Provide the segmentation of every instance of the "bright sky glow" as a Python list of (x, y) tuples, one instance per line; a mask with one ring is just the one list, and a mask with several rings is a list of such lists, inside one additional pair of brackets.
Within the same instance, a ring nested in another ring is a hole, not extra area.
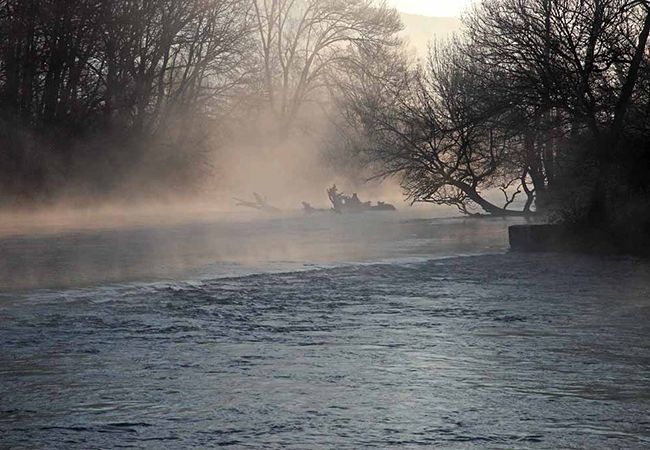
[(474, 2), (474, 0), (388, 0), (389, 5), (394, 7), (403, 12), (414, 14), (429, 16), (440, 17), (444, 16), (447, 17), (459, 16), (464, 10)]

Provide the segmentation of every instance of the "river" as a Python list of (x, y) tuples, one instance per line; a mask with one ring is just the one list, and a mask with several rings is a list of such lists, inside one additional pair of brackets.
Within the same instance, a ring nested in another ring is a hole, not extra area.
[(199, 222), (5, 236), (0, 243), (0, 448), (239, 448), (549, 448), (649, 448), (650, 435), (650, 263), (636, 258), (551, 254), (509, 254), (506, 228), (513, 220), (429, 219), (403, 214), (379, 213), (345, 216), (222, 217)]

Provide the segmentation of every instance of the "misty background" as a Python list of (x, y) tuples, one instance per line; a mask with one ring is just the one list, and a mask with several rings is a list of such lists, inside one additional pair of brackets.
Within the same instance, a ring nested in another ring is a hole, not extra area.
[(233, 197), (248, 198), (255, 193), (280, 209), (299, 209), (301, 202), (328, 209), (325, 189), (335, 184), (346, 193), (358, 192), (365, 199), (445, 207), (443, 214), (541, 217), (578, 227), (596, 227), (627, 238), (624, 245), (634, 249), (650, 229), (649, 172), (650, 59), (647, 42), (650, 31), (649, 5), (633, 0), (556, 1), (486, 0), (465, 10), (461, 17), (434, 18), (400, 13), (384, 2), (368, 0), (152, 0), (144, 2), (85, 0), (81, 2), (4, 0), (0, 5), (0, 108), (0, 205), (5, 209), (63, 211), (67, 208), (154, 207), (158, 206), (234, 209)]
[[(303, 199), (326, 207), (325, 187), (335, 183), (370, 197), (401, 201), (401, 191), (396, 181), (365, 183), (372, 174), (341, 145), (334, 116), (340, 115), (332, 98), (331, 76), (342, 68), (323, 59), (319, 67), (306, 69), (310, 80), (301, 84), (303, 62), (283, 69), (280, 55), (267, 54), (260, 32), (274, 33), (256, 20), (282, 13), (270, 10), (255, 12), (253, 2), (228, 0), (174, 2), (162, 1), (137, 4), (88, 0), (69, 8), (65, 2), (28, 2), (6, 1), (0, 6), (3, 35), (0, 72), (0, 172), (0, 204), (5, 211), (46, 209), (59, 218), (70, 207), (110, 211), (110, 205), (176, 204), (188, 201), (222, 209), (233, 208), (232, 196), (247, 196), (258, 191), (282, 208), (297, 208)], [(447, 36), (461, 28), (458, 19), (417, 16), (384, 9), (374, 17), (361, 18), (373, 30), (370, 45), (377, 47), (401, 47), (414, 58), (425, 56), (431, 38)], [(305, 48), (294, 56), (304, 58), (309, 50), (318, 58), (331, 58), (334, 48), (351, 52), (341, 64), (354, 63), (352, 30), (339, 31), (340, 43), (327, 44), (332, 48), (308, 48), (307, 38), (296, 31), (300, 12), (311, 12), (293, 4), (293, 10), (281, 12), (289, 19), (284, 34), (304, 41)], [(322, 9), (335, 10), (339, 17), (367, 15), (368, 2), (321, 2)], [(288, 112), (289, 102), (274, 105), (273, 92), (290, 98), (296, 111)], [(324, 32), (323, 24), (315, 22), (321, 12), (312, 12), (312, 29)], [(6, 230), (17, 216), (5, 214)]]
[[(39, 448), (204, 448), (218, 445), (257, 448), (493, 447), (498, 448), (648, 448), (650, 443), (648, 381), (650, 370), (650, 263), (650, 223), (650, 3), (637, 0), (482, 0), (460, 14), (464, 0), (0, 0), (0, 419), (0, 446)], [(410, 14), (419, 11), (447, 17), (427, 17)]]

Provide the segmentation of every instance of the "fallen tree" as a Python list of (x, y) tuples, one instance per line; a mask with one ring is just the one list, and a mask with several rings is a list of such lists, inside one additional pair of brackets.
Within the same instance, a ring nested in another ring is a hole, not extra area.
[(253, 193), (253, 201), (244, 200), (239, 198), (232, 198), (237, 202), (235, 206), (241, 207), (245, 207), (262, 211), (271, 212), (278, 212), (279, 209), (269, 204), (268, 199), (264, 197), (257, 193)]

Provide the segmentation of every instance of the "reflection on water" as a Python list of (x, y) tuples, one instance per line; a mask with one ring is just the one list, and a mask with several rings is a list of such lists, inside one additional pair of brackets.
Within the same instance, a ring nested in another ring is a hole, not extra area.
[[(23, 248), (22, 261), (11, 269), (17, 271), (31, 259), (43, 267), (62, 260), (78, 278), (76, 255), (62, 243), (73, 240), (103, 258), (96, 271), (116, 266), (143, 266), (140, 283), (97, 283), (83, 288), (10, 292), (0, 296), (0, 447), (49, 448), (204, 448), (224, 445), (234, 448), (647, 448), (650, 444), (650, 264), (634, 259), (560, 255), (506, 255), (502, 221), (405, 221), (379, 218), (363, 227), (352, 217), (338, 229), (315, 222), (275, 222), (261, 236), (256, 225), (235, 227), (242, 240), (234, 243), (207, 228), (161, 230), (159, 236), (99, 234), (97, 248), (88, 235), (5, 243), (3, 248)], [(455, 253), (497, 253), (425, 260), (427, 254), (449, 256)], [(54, 286), (63, 277), (33, 277)], [(175, 251), (184, 264), (164, 263)], [(170, 281), (143, 282), (159, 275)], [(268, 250), (258, 251), (259, 242), (269, 242)], [(94, 275), (83, 280), (87, 284), (101, 278)], [(149, 251), (141, 259), (135, 248)]]

